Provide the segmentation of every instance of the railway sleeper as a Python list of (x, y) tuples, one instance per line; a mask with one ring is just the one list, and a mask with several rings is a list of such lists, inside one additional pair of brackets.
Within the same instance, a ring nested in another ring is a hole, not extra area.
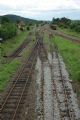
[(31, 68), (28, 72), (26, 71), (24, 72), (23, 70), (23, 73), (20, 77), (20, 79), (25, 78), (31, 74), (29, 73), (33, 71)]
[(2, 110), (3, 112), (8, 111), (9, 113), (11, 109), (13, 112), (16, 108), (16, 105), (18, 104), (6, 104), (4, 109)]
[(16, 108), (10, 108), (12, 107), (8, 108), (10, 107), (7, 108), (6, 106), (6, 108), (2, 110), (1, 114), (4, 116), (6, 116), (6, 114), (9, 114), (14, 113), (15, 109)]
[[(1, 120), (11, 120), (13, 116), (13, 113), (8, 114), (7, 112), (5, 116), (3, 115), (1, 118)], [(14, 120), (16, 120), (20, 119), (20, 116), (21, 112), (20, 111), (16, 118), (18, 118)]]
[(10, 114), (7, 113), (6, 116), (2, 116), (1, 119), (2, 120), (11, 120)]
[[(3, 110), (3, 111), (11, 109), (14, 110), (16, 109), (17, 101), (16, 104), (6, 104), (4, 109)], [(21, 106), (25, 103), (20, 103), (20, 106)], [(20, 107), (20, 108), (21, 108), (22, 107)]]
[[(16, 96), (16, 98), (21, 96), (21, 93), (17, 94), (13, 94), (10, 96), (15, 98)], [(27, 93), (25, 92), (23, 95), (23, 97), (26, 97)]]
[[(13, 116), (14, 111), (15, 113), (16, 107), (12, 108), (14, 107), (8, 108), (10, 107), (3, 109), (3, 111), (1, 113), (2, 116), (6, 115), (5, 116), (8, 114), (10, 114), (11, 117), (11, 113)], [(23, 107), (22, 106), (24, 105), (21, 105), (18, 110), (17, 113), (20, 113), (21, 112)]]
[[(16, 101), (20, 98), (21, 94), (20, 96), (14, 95), (15, 96), (11, 96), (8, 98), (10, 102), (10, 100), (14, 100), (12, 101), (16, 100)], [(27, 92), (26, 94), (27, 90), (23, 95), (22, 98), (22, 99), (26, 100), (25, 99), (27, 95)]]
[(24, 84), (26, 82), (26, 78), (25, 80), (23, 79), (22, 79), (18, 81), (17, 82), (15, 81), (13, 81), (13, 85), (15, 82), (17, 83), (15, 84)]
[(23, 81), (18, 81), (17, 83), (16, 81), (15, 89), (19, 88), (17, 89), (22, 88), (23, 88), (26, 82), (27, 81), (21, 82)]
[[(10, 101), (12, 100), (9, 101), (8, 99), (7, 104), (16, 104), (16, 100)], [(25, 101), (21, 101), (21, 104), (25, 103), (23, 102)]]
[[(14, 90), (13, 89), (13, 93), (16, 92), (22, 92), (23, 89), (25, 84), (16, 84), (16, 86)], [(30, 81), (29, 80), (26, 86), (27, 88), (30, 84)]]
[[(15, 98), (20, 97), (22, 92), (17, 92), (19, 93), (12, 93), (9, 98), (13, 98), (14, 97)], [(26, 96), (27, 92), (26, 94), (27, 91), (25, 91), (23, 95), (24, 96)]]
[(25, 73), (25, 74), (21, 76), (21, 78), (16, 82), (23, 81), (27, 81), (31, 76), (29, 72), (29, 74)]
[(21, 92), (16, 92), (18, 93), (12, 93), (11, 96), (20, 96), (21, 94)]
[(20, 91), (22, 91), (23, 87), (24, 87), (25, 83), (21, 84), (22, 83), (17, 83), (19, 84), (16, 84), (13, 90), (13, 92), (17, 90)]
[(20, 89), (19, 90), (18, 88), (14, 90), (13, 93), (21, 93), (22, 92), (22, 88)]
[(16, 100), (16, 102), (19, 98), (19, 96), (15, 95), (17, 96), (11, 96), (7, 99), (10, 100)]

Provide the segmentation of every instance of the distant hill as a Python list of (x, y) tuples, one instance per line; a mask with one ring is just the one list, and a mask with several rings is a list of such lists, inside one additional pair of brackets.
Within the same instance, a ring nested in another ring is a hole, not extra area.
[[(27, 18), (22, 17), (20, 16), (14, 15), (8, 14), (10, 15), (3, 15), (6, 17), (7, 17), (11, 20), (9, 21), (16, 22), (18, 20), (22, 20), (23, 21), (27, 24), (28, 23), (29, 24), (30, 23), (34, 23), (39, 22), (39, 21)], [(3, 17), (2, 15), (1, 17), (0, 15), (0, 19)]]

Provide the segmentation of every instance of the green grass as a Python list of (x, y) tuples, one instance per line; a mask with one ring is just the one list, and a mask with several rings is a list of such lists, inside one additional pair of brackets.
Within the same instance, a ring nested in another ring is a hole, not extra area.
[(50, 41), (49, 36), (46, 32), (44, 35), (44, 43), (46, 47), (48, 52), (50, 51), (50, 46), (51, 42)]
[(27, 31), (23, 31), (25, 32), (22, 32), (18, 35), (11, 39), (7, 40), (3, 43), (2, 42), (1, 48), (3, 56), (4, 55), (6, 55), (12, 52), (19, 46), (20, 46), (20, 45), (24, 40), (25, 38), (26, 40), (28, 32)]
[(3, 91), (6, 85), (10, 79), (10, 78), (12, 75), (17, 69), (20, 64), (21, 63), (17, 60), (12, 61), (11, 63), (7, 64), (3, 64), (1, 68), (0, 66), (0, 91)]
[[(16, 60), (17, 59), (14, 60), (10, 63), (3, 62), (6, 61), (3, 59), (6, 59), (1, 56), (3, 55), (7, 55), (5, 54), (10, 53), (14, 51), (24, 40), (25, 38), (26, 40), (28, 32), (26, 31), (24, 32), (22, 32), (18, 35), (13, 38), (8, 40), (3, 43), (2, 44), (0, 50), (0, 91), (3, 91), (5, 87), (9, 81), (14, 72), (16, 72), (16, 71), (21, 63), (18, 59)], [(1, 55), (1, 49), (3, 53)]]
[(59, 28), (59, 30), (60, 30), (66, 34), (71, 35), (75, 37), (76, 37), (80, 38), (80, 33), (78, 33), (74, 31), (70, 30), (72, 29), (67, 29), (61, 28), (63, 29)]
[[(34, 44), (35, 43), (35, 39), (33, 40), (29, 43), (27, 47), (21, 54), (24, 58), (28, 57)], [(34, 36), (33, 37), (34, 39)]]
[(68, 41), (61, 37), (57, 37), (56, 35), (55, 40), (55, 41), (59, 49), (59, 51), (63, 58), (67, 68), (69, 72), (70, 76), (71, 79), (74, 80), (80, 81), (80, 45), (72, 43), (71, 41)]

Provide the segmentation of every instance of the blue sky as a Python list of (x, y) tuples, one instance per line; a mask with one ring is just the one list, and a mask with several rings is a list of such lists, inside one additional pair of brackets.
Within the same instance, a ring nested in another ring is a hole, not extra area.
[(31, 18), (41, 20), (52, 20), (53, 17), (67, 17), (73, 19), (80, 19), (80, 0), (0, 0), (0, 15), (10, 14), (14, 14), (29, 18)]

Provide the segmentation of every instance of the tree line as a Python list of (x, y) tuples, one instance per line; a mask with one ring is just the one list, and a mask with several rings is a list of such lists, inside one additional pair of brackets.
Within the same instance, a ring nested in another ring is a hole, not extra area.
[(4, 41), (5, 40), (14, 36), (17, 34), (17, 29), (16, 24), (12, 22), (6, 17), (2, 17), (0, 23), (0, 39), (1, 37)]
[(80, 32), (80, 20), (76, 20), (74, 21), (70, 19), (64, 17), (62, 18), (53, 18), (51, 24), (55, 24), (62, 28), (68, 28), (74, 31), (79, 32)]

